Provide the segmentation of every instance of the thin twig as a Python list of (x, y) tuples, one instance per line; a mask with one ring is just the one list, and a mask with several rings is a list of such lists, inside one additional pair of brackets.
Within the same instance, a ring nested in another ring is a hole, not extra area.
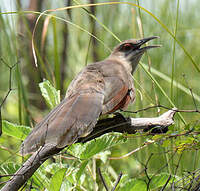
[(147, 190), (149, 190), (150, 183), (152, 179), (152, 177), (149, 177), (149, 175), (147, 171), (148, 170), (148, 166), (149, 162), (153, 155), (153, 153), (151, 153), (151, 154), (148, 159), (147, 158), (146, 164), (143, 164), (145, 168), (144, 169), (145, 174), (148, 180), (147, 185)]
[(144, 148), (148, 145), (154, 143), (154, 141), (150, 142), (148, 142), (144, 143), (144, 145), (138, 148), (137, 148), (126, 154), (118, 157), (109, 157), (109, 160), (117, 160), (122, 159), (128, 157), (138, 151)]
[(20, 62), (16, 62), (14, 65), (10, 66), (6, 63), (2, 57), (0, 58), (0, 62), (2, 62), (5, 66), (9, 68), (9, 85), (8, 90), (0, 105), (0, 137), (2, 133), (2, 116), (1, 109), (6, 100), (10, 93), (13, 89), (12, 88), (12, 69)]
[(118, 184), (119, 184), (120, 181), (122, 176), (122, 172), (121, 171), (114, 186), (111, 191), (115, 191), (115, 189), (116, 189)]
[(167, 180), (165, 184), (160, 191), (164, 191), (164, 190), (169, 182), (171, 178), (171, 175), (170, 175)]
[(179, 160), (178, 158), (178, 163), (177, 163), (174, 175), (172, 184), (171, 185), (172, 190), (174, 190), (175, 182), (174, 184), (176, 173), (177, 175), (178, 168), (180, 164), (182, 156), (183, 156), (183, 151), (180, 155)]
[(106, 190), (107, 191), (109, 191), (108, 187), (105, 181), (101, 172), (100, 168), (98, 168), (98, 172), (101, 180)]
[(169, 110), (173, 110), (177, 112), (193, 113), (200, 113), (200, 110), (197, 109), (191, 110), (182, 109), (172, 108), (159, 104), (157, 105), (155, 105), (140, 109), (136, 110), (137, 111), (122, 110), (121, 110), (122, 112), (131, 113), (136, 113), (134, 114), (141, 112), (146, 111), (150, 109), (158, 108), (158, 107)]
[(198, 110), (198, 108), (195, 100), (194, 97), (192, 89), (189, 85), (188, 80), (187, 82), (186, 76), (187, 75), (183, 74), (183, 77), (191, 94), (194, 105), (196, 109), (197, 112)]
[(12, 72), (13, 68), (20, 62), (16, 62), (14, 65), (10, 66), (5, 62), (3, 58), (0, 58), (0, 61), (6, 65), (9, 69), (9, 84), (8, 91), (3, 99), (3, 100), (0, 105), (0, 110), (2, 106), (6, 100), (8, 96), (13, 89), (12, 88)]

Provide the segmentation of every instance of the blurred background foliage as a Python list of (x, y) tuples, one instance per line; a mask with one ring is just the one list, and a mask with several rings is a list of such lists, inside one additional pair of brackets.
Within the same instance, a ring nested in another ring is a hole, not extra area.
[[(199, 18), (199, 10), (200, 6), (197, 0), (175, 0), (154, 0), (118, 1), (132, 3), (136, 5), (126, 4), (115, 4), (67, 9), (56, 11), (44, 12), (50, 16), (42, 15), (36, 26), (36, 20), (42, 11), (80, 4), (103, 3), (99, 0), (67, 0), (44, 0), (16, 0), (1, 1), (0, 28), (0, 101), (4, 103), (1, 109), (2, 118), (11, 122), (32, 127), (44, 117), (50, 110), (45, 103), (39, 88), (39, 83), (46, 79), (50, 81), (61, 93), (61, 99), (63, 98), (70, 82), (83, 67), (89, 63), (101, 60), (108, 56), (113, 47), (121, 40), (146, 37), (155, 35), (161, 37), (153, 44), (162, 44), (161, 48), (150, 51), (143, 57), (142, 62), (146, 69), (140, 65), (134, 75), (135, 85), (137, 89), (136, 102), (127, 109), (132, 111), (154, 105), (160, 104), (171, 108), (175, 106), (179, 109), (199, 109), (200, 91), (199, 87), (200, 77), (199, 71), (200, 49), (198, 38), (200, 33)], [(131, 177), (136, 177), (144, 173), (143, 169), (149, 157), (153, 154), (148, 164), (148, 172), (151, 173), (165, 172), (183, 177), (185, 172), (192, 172), (200, 167), (199, 148), (192, 149), (195, 143), (192, 139), (189, 149), (182, 147), (178, 153), (177, 140), (186, 145), (187, 136), (179, 136), (174, 139), (166, 140), (160, 140), (126, 158), (119, 160), (110, 160), (101, 166), (109, 165), (109, 171), (115, 177), (121, 171)], [(3, 134), (0, 139), (1, 146), (0, 153), (0, 160), (1, 164), (12, 161), (21, 162), (21, 158), (17, 155), (21, 142)], [(145, 140), (155, 137), (137, 134), (129, 137), (126, 143), (110, 148), (111, 156), (120, 156), (143, 145)], [(183, 133), (186, 129), (196, 128), (196, 122), (199, 118), (199, 113), (181, 113), (183, 120), (176, 113), (175, 122), (169, 133)], [(124, 115), (134, 117), (146, 117), (157, 116), (166, 110), (157, 108), (134, 114), (124, 112)], [(31, 42), (34, 26), (35, 28), (34, 42), (38, 64), (37, 68), (33, 58)], [(146, 71), (150, 72), (166, 94), (165, 96), (161, 90), (150, 77)], [(11, 90), (8, 96), (4, 99), (9, 89)], [(138, 7), (144, 7), (149, 13)], [(182, 48), (176, 41), (181, 42)], [(93, 38), (90, 34), (94, 35), (97, 39)], [(184, 52), (183, 48), (187, 51), (188, 55)], [(164, 28), (161, 23), (165, 24)], [(171, 36), (168, 31), (171, 31)], [(194, 98), (191, 93), (191, 88)]]

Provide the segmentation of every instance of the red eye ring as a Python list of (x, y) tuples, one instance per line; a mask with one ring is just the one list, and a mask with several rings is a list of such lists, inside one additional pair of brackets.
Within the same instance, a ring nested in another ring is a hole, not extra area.
[(124, 44), (122, 48), (124, 51), (128, 51), (132, 49), (133, 47), (133, 45), (129, 43), (125, 43), (127, 44)]

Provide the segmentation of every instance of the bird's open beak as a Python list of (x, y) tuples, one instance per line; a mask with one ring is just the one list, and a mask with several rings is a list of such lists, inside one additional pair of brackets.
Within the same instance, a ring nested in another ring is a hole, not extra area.
[(160, 45), (150, 45), (142, 47), (141, 46), (145, 44), (147, 42), (154, 39), (159, 38), (158, 36), (154, 36), (146, 38), (138, 40), (137, 40), (136, 44), (136, 48), (131, 51), (128, 56), (128, 60), (130, 60), (132, 64), (133, 70), (134, 71), (137, 65), (138, 64), (141, 57), (144, 53), (145, 51), (149, 49), (154, 48), (160, 47)]
[(157, 36), (153, 36), (151, 37), (150, 37), (138, 40), (138, 46), (140, 51), (143, 52), (147, 50), (148, 49), (153, 48), (157, 48), (162, 46), (160, 45), (151, 45), (140, 48), (142, 45), (149, 41), (153, 39), (160, 38)]

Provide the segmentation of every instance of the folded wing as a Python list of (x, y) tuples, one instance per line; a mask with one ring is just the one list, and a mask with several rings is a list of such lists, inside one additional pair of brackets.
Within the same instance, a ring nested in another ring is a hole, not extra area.
[(35, 151), (41, 146), (48, 144), (54, 145), (59, 148), (61, 148), (71, 144), (75, 141), (80, 137), (84, 136), (91, 132), (96, 123), (99, 116), (102, 110), (102, 106), (104, 95), (99, 93), (93, 92), (87, 91), (89, 92), (82, 92), (73, 96), (69, 99), (65, 99), (46, 116), (33, 130), (25, 140), (22, 145), (21, 152), (23, 154), (27, 154), (31, 152)]

